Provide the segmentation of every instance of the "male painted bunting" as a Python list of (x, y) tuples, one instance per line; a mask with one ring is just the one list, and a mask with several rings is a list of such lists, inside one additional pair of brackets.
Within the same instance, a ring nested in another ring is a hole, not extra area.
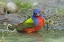
[(44, 19), (42, 15), (42, 14), (39, 9), (34, 9), (32, 17), (25, 21), (24, 24), (28, 26), (31, 26), (29, 25), (33, 23), (34, 25), (34, 27), (23, 28), (23, 31), (27, 33), (35, 32), (39, 31), (44, 24)]

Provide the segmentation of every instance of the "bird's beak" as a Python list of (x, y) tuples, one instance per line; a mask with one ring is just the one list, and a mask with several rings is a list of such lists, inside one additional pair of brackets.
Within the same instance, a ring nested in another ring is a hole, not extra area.
[(36, 16), (40, 16), (40, 14), (38, 12)]

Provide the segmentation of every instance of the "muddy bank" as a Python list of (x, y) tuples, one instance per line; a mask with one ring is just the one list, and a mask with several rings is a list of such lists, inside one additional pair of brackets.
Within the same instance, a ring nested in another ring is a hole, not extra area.
[[(19, 15), (17, 14), (6, 14), (4, 15), (0, 15), (0, 21), (3, 22), (7, 22), (7, 21), (11, 23), (11, 24), (20, 23), (22, 23), (25, 19), (26, 21), (26, 17), (22, 15), (21, 14), (21, 18), (17, 16)], [(3, 20), (6, 18), (7, 18), (7, 20)]]

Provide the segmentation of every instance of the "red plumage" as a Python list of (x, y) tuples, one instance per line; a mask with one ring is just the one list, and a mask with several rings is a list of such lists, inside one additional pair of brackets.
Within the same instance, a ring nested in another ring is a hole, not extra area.
[(36, 32), (41, 29), (41, 28), (44, 24), (44, 18), (43, 18), (39, 16), (37, 16), (38, 21), (38, 25), (32, 28), (23, 28), (23, 31), (27, 33)]

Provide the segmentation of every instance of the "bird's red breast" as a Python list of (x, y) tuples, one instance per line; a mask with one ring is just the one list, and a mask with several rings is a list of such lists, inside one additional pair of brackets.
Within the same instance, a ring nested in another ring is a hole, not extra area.
[(38, 22), (37, 26), (36, 26), (32, 28), (23, 28), (23, 31), (27, 33), (35, 32), (41, 29), (41, 28), (44, 24), (44, 18), (43, 18), (39, 16), (37, 16)]

